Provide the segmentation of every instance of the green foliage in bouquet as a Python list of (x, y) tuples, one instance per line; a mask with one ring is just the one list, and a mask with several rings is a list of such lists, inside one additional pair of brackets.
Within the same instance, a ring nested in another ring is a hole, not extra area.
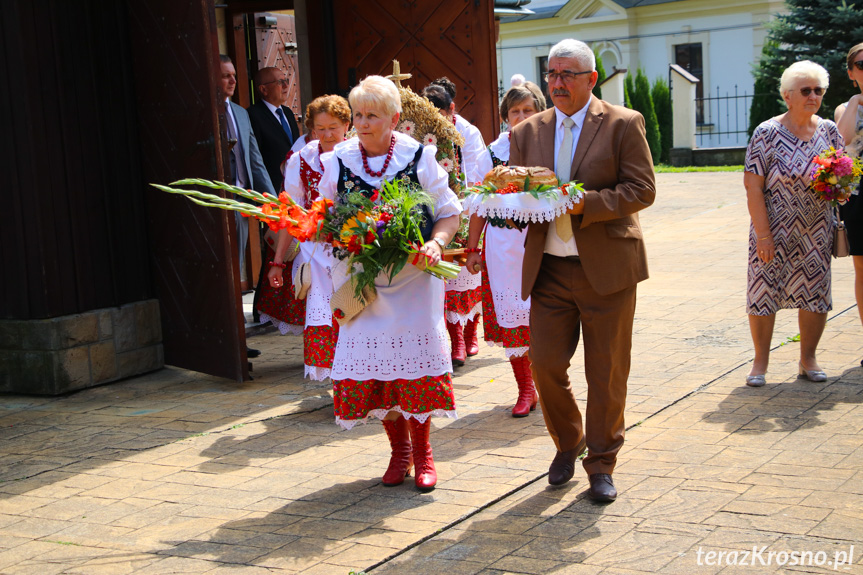
[[(383, 273), (390, 283), (409, 261), (417, 262), (424, 257), (416, 253), (423, 243), (421, 224), (433, 208), (433, 199), (418, 186), (408, 180), (396, 180), (384, 183), (370, 199), (359, 192), (348, 193), (343, 202), (332, 207), (321, 227), (324, 240), (333, 245), (333, 255), (339, 259), (347, 261), (352, 274), (357, 297), (362, 298), (363, 287), (374, 288), (375, 277)], [(458, 275), (459, 265), (441, 261), (437, 266), (426, 268), (426, 272), (444, 279), (452, 279)]]

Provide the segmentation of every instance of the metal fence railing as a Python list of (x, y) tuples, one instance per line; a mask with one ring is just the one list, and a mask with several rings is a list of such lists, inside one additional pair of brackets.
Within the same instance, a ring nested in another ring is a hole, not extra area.
[(695, 99), (696, 109), (696, 147), (703, 148), (747, 146), (748, 140), (749, 113), (755, 94), (748, 94), (745, 90), (741, 95), (736, 84), (732, 92), (728, 91), (723, 95), (720, 94), (720, 87), (716, 86), (716, 95)]

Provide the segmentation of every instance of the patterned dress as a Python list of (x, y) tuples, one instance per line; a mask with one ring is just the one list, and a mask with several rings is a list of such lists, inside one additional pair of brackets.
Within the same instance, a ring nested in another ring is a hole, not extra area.
[[(456, 417), (451, 375), (452, 367), (443, 311), (444, 287), (443, 281), (421, 271), (412, 265), (406, 265), (390, 282), (383, 273), (375, 280), (377, 298), (340, 330), (332, 368), (336, 422), (344, 428), (349, 428), (371, 416), (382, 418), (391, 410), (424, 422), (432, 415)], [(367, 195), (385, 180), (406, 176), (417, 181), (434, 201), (434, 219), (461, 214), (462, 206), (447, 185), (448, 176), (435, 160), (436, 149), (432, 146), (423, 147), (410, 136), (394, 132), (396, 140), (391, 161), (383, 177), (374, 178), (364, 171), (357, 138), (338, 144), (333, 153), (324, 156), (324, 175), (319, 186), (320, 195), (337, 201), (348, 191), (355, 189)], [(346, 262), (342, 261), (333, 267), (333, 285), (336, 290), (349, 280)], [(381, 171), (385, 157), (367, 158), (371, 171)]]
[[(502, 345), (508, 358), (522, 356), (528, 350), (530, 343), (529, 316), (530, 298), (525, 301), (520, 297), (522, 268), (526, 230), (511, 229), (502, 221), (488, 220), (484, 233), (482, 288), (483, 330), (485, 341), (492, 345)], [(510, 150), (510, 132), (504, 132), (488, 147), (494, 166), (507, 164)]]
[[(475, 318), (482, 310), (481, 274), (471, 274), (466, 268), (462, 267), (458, 277), (446, 283), (446, 300), (445, 305), (447, 322), (464, 325)], [(485, 174), (493, 168), (491, 158), (486, 148), (479, 130), (459, 115), (455, 115), (455, 127), (464, 138), (466, 142), (460, 151), (462, 173), (469, 185), (483, 180)]]
[(809, 175), (814, 164), (812, 159), (830, 146), (840, 147), (844, 144), (835, 124), (831, 121), (818, 118), (818, 125), (810, 141), (802, 141), (775, 119), (770, 119), (757, 127), (748, 146), (744, 170), (765, 177), (764, 193), (771, 232), (776, 250), (775, 258), (766, 264), (757, 257), (755, 226), (750, 221), (747, 285), (747, 312), (751, 315), (770, 315), (781, 309), (803, 309), (818, 313), (825, 313), (832, 309), (830, 262), (835, 221), (828, 203), (818, 198), (808, 187)]

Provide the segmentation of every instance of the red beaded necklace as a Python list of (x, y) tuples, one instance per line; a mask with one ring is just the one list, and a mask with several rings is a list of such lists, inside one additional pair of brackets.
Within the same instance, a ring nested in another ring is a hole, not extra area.
[(358, 142), (363, 164), (363, 168), (368, 175), (374, 178), (382, 177), (386, 171), (393, 155), (395, 143), (395, 136), (391, 134), (391, 140), (388, 152), (381, 170), (377, 172), (371, 170), (368, 163), (368, 158), (364, 148), (361, 143)]

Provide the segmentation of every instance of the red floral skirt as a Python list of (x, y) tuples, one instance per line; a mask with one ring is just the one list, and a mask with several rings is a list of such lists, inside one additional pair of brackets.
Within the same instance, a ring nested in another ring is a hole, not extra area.
[(483, 254), (482, 268), (482, 282), (481, 286), (482, 294), (483, 324), (483, 336), (485, 341), (494, 343), (506, 348), (515, 348), (528, 347), (530, 343), (530, 326), (521, 326), (513, 328), (503, 328), (497, 322), (493, 296), (488, 279), (488, 274)]
[(465, 291), (445, 291), (445, 311), (449, 313), (454, 313), (460, 316), (467, 316), (478, 304), (482, 302), (482, 290), (480, 285), (479, 287)]
[[(292, 284), (291, 265), (288, 261), (288, 267), (283, 270), (284, 285), (277, 288), (272, 287), (265, 277), (260, 286), (260, 294), (258, 306), (258, 311), (274, 319), (290, 325), (301, 326), (305, 325), (305, 300), (298, 300), (294, 298)], [(273, 261), (275, 254), (272, 248), (268, 247), (267, 252), (267, 261)]]
[(311, 366), (323, 368), (331, 368), (338, 334), (338, 323), (334, 321), (332, 326), (307, 326), (304, 331), (304, 365)]
[(439, 411), (451, 412), (455, 410), (455, 399), (453, 391), (451, 373), (447, 372), (439, 376), (427, 376), (414, 380), (398, 379), (392, 381), (370, 380), (359, 381), (350, 379), (333, 380), (334, 398), (334, 411), (338, 420), (360, 420), (366, 418), (374, 410), (394, 410), (409, 414), (423, 414)]

